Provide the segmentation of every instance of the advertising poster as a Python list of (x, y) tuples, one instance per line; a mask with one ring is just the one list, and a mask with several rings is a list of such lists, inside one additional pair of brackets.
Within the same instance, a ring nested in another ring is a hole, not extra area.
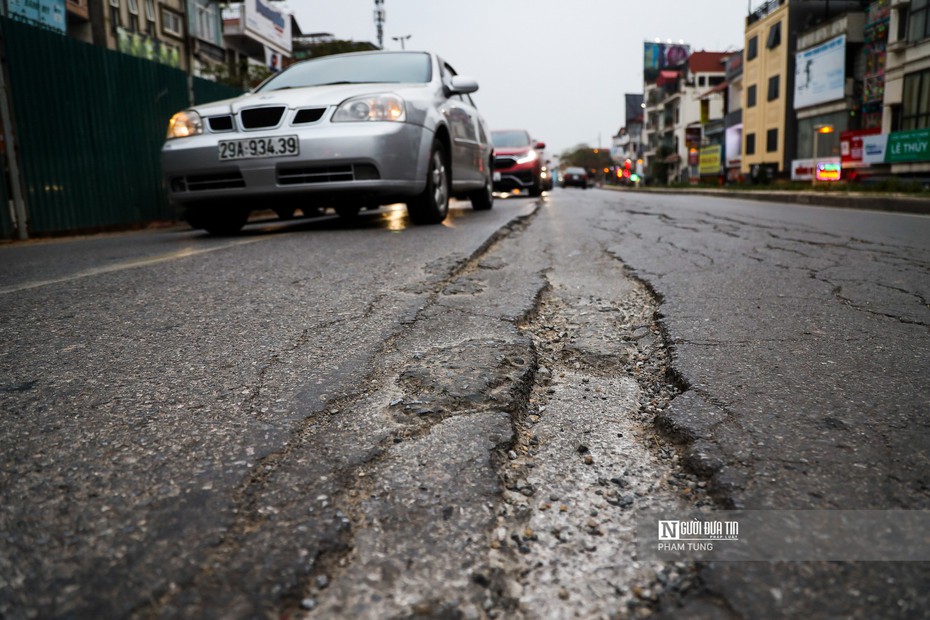
[(716, 175), (720, 174), (722, 161), (722, 145), (713, 145), (705, 147), (700, 150), (699, 165), (699, 173), (701, 176), (710, 175)]
[(64, 34), (66, 30), (65, 9), (65, 0), (7, 0), (7, 15), (10, 19), (56, 31)]
[(822, 44), (796, 54), (794, 106), (797, 109), (842, 99), (845, 95), (845, 75), (846, 35), (841, 35)]
[(888, 134), (878, 134), (874, 135), (867, 135), (862, 138), (862, 160), (863, 164), (868, 165), (880, 164), (884, 163), (887, 149)]
[(875, 129), (845, 131), (841, 133), (840, 142), (840, 150), (843, 169), (860, 167), (868, 165), (864, 160), (864, 154), (863, 139), (867, 136), (880, 134), (880, 129), (874, 128)]
[(289, 55), (292, 49), (291, 20), (290, 14), (274, 6), (270, 0), (246, 0), (244, 5), (245, 17), (245, 28), (252, 36), (278, 51)]
[(657, 77), (660, 70), (666, 68), (679, 66), (687, 60), (690, 54), (690, 46), (685, 44), (660, 43), (650, 42), (644, 42), (644, 80), (651, 81)]

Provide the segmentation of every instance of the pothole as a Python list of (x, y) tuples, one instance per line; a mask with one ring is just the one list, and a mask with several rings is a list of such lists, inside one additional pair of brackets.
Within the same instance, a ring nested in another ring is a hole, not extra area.
[(686, 561), (672, 564), (638, 558), (636, 534), (640, 520), (656, 512), (686, 511), (708, 503), (703, 482), (682, 470), (677, 450), (655, 431), (653, 421), (680, 392), (669, 376), (670, 358), (656, 317), (657, 303), (643, 285), (637, 282), (623, 299), (605, 299), (555, 287), (544, 295), (534, 321), (521, 328), (534, 342), (539, 367), (524, 420), (517, 422), (516, 442), (503, 471), (504, 499), (489, 541), (488, 596), (483, 609), (490, 618), (580, 618), (648, 617), (656, 613), (661, 597), (679, 597), (695, 585), (694, 566)]

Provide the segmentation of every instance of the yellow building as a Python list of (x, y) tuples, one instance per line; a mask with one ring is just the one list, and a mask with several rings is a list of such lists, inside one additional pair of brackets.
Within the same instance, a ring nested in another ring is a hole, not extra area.
[(748, 16), (745, 36), (742, 98), (743, 126), (741, 172), (745, 177), (758, 180), (785, 173), (788, 168), (786, 149), (794, 143), (793, 133), (795, 126), (788, 114), (790, 88), (793, 83), (793, 65), (790, 61), (789, 28), (789, 1), (775, 0), (764, 5)]
[[(750, 180), (763, 181), (791, 176), (793, 160), (803, 157), (811, 157), (811, 132), (820, 114), (843, 113), (846, 119), (851, 108), (842, 82), (838, 97), (826, 107), (817, 101), (799, 101), (800, 110), (795, 110), (796, 82), (800, 79), (803, 92), (804, 80), (824, 77), (807, 74), (823, 70), (818, 66), (796, 68), (801, 33), (807, 33), (806, 45), (818, 44), (821, 31), (828, 32), (838, 29), (833, 35), (846, 34), (846, 38), (860, 46), (862, 41), (862, 22), (858, 22), (858, 34), (853, 35), (852, 19), (844, 21), (841, 16), (856, 12), (863, 13), (872, 0), (767, 0), (746, 18), (742, 95), (743, 123), (741, 174)], [(850, 128), (845, 121), (833, 123), (837, 132)], [(854, 64), (845, 62), (846, 77), (853, 76)], [(832, 142), (819, 146), (834, 148)], [(831, 139), (838, 144), (838, 136)]]

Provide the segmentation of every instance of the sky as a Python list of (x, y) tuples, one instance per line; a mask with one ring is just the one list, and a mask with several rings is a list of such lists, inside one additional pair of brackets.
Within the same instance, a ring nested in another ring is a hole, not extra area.
[[(491, 129), (526, 129), (537, 139), (546, 143), (548, 153), (557, 155), (580, 144), (608, 148), (624, 122), (624, 93), (642, 93), (643, 41), (659, 39), (690, 44), (693, 51), (734, 51), (742, 49), (748, 0), (480, 0), (385, 0), (384, 49), (401, 49), (401, 43), (392, 39), (409, 35), (405, 49), (435, 51), (461, 74), (477, 79), (480, 89), (472, 96)], [(287, 0), (282, 4), (294, 13), (303, 33), (329, 32), (338, 39), (377, 42), (373, 0)], [(749, 0), (755, 9), (762, 0)]]

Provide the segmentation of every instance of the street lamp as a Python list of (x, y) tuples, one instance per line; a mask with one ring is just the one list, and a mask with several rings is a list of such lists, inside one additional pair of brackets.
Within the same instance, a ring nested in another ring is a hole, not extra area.
[(811, 172), (812, 176), (812, 187), (816, 186), (818, 166), (818, 138), (820, 134), (831, 134), (834, 130), (833, 125), (827, 124), (814, 125), (812, 155), (812, 168)]
[(404, 36), (392, 37), (393, 41), (400, 42), (402, 50), (405, 50), (405, 41), (409, 40), (412, 36), (413, 35), (406, 35)]

